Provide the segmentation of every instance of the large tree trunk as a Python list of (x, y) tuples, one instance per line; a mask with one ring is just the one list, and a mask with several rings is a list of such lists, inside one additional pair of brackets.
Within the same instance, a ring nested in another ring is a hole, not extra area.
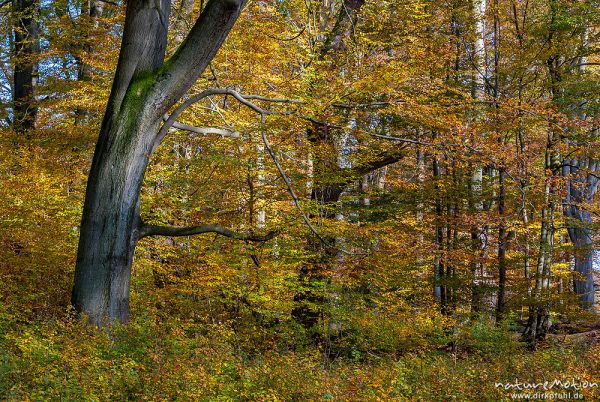
[[(77, 311), (86, 313), (92, 322), (100, 324), (106, 319), (127, 321), (129, 313), (129, 287), (131, 267), (138, 236), (139, 221), (139, 196), (148, 158), (152, 151), (154, 136), (158, 127), (158, 120), (149, 112), (150, 90), (148, 83), (134, 77), (151, 73), (161, 66), (163, 61), (167, 35), (166, 27), (161, 24), (161, 10), (168, 20), (169, 3), (164, 0), (158, 13), (149, 1), (133, 1), (128, 4), (126, 22), (120, 56), (114, 83), (96, 148), (88, 181), (81, 228), (73, 294), (73, 303)], [(146, 28), (140, 33), (141, 26)]]
[[(129, 279), (134, 250), (138, 239), (139, 217), (139, 195), (152, 144), (144, 134), (156, 131), (157, 124), (146, 124), (138, 116), (144, 112), (127, 103), (122, 106), (129, 109), (112, 130), (104, 133), (109, 140), (99, 144), (89, 178), (82, 221), (74, 289), (73, 294), (73, 302), (76, 309), (87, 314), (94, 323), (99, 323), (106, 317), (123, 321), (128, 320), (129, 308)], [(141, 103), (144, 99), (135, 99)]]
[(593, 311), (594, 305), (593, 264), (594, 251), (592, 228), (592, 216), (590, 212), (583, 209), (580, 203), (592, 203), (599, 181), (595, 174), (589, 174), (580, 171), (580, 167), (596, 172), (600, 167), (600, 163), (589, 161), (582, 163), (576, 160), (566, 162), (562, 175), (570, 179), (567, 183), (567, 193), (563, 210), (564, 214), (568, 219), (567, 223), (569, 236), (575, 248), (574, 257), (575, 261), (574, 268), (578, 276), (574, 279), (574, 289), (579, 298), (581, 307), (587, 310)]
[(39, 31), (37, 21), (37, 13), (39, 6), (38, 0), (13, 0), (14, 34), (14, 48), (13, 101), (13, 126), (16, 132), (23, 133), (34, 128), (38, 109), (35, 100), (35, 96), (38, 78), (37, 55), (39, 47)]
[[(574, 268), (578, 276), (574, 281), (574, 291), (579, 297), (581, 308), (594, 312), (593, 258), (594, 254), (593, 234), (591, 229), (592, 221), (591, 213), (583, 209), (585, 205), (592, 203), (600, 181), (596, 173), (600, 171), (600, 161), (586, 158), (568, 160), (563, 163), (562, 175), (567, 179), (567, 188), (563, 211), (567, 219), (568, 230), (570, 239), (576, 249), (574, 257), (575, 261)], [(581, 56), (578, 61), (577, 72), (586, 73), (587, 56)], [(582, 36), (582, 48), (589, 48), (587, 29)], [(586, 113), (581, 113), (578, 117), (586, 120)], [(576, 105), (572, 109), (577, 110)], [(598, 129), (594, 128), (597, 134)]]
[(88, 316), (94, 324), (101, 325), (107, 321), (127, 321), (129, 314), (129, 286), (134, 250), (142, 228), (139, 213), (139, 200), (141, 187), (148, 160), (165, 133), (158, 130), (162, 117), (188, 90), (212, 59), (236, 20), (244, 4), (244, 0), (211, 0), (183, 43), (168, 63), (163, 64), (167, 38), (167, 24), (170, 8), (170, 1), (133, 0), (128, 3), (125, 26), (118, 65), (89, 176), (83, 213), (72, 300), (77, 311)]
[(553, 261), (555, 227), (554, 222), (556, 190), (555, 180), (557, 167), (559, 162), (558, 148), (560, 137), (554, 126), (549, 129), (545, 155), (545, 169), (547, 173), (544, 194), (544, 203), (539, 241), (539, 253), (535, 277), (535, 286), (532, 290), (532, 303), (529, 308), (529, 319), (523, 334), (524, 338), (534, 349), (539, 340), (544, 339), (551, 325), (551, 308), (549, 299), (551, 270)]

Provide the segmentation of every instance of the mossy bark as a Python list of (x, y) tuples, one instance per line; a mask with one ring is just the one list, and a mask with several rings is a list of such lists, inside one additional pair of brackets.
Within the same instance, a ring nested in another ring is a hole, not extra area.
[(78, 312), (89, 317), (92, 323), (99, 325), (114, 321), (126, 322), (129, 317), (129, 288), (134, 251), (140, 235), (141, 221), (139, 214), (140, 191), (148, 161), (160, 140), (159, 126), (165, 113), (187, 92), (214, 57), (244, 6), (246, 0), (210, 0), (186, 39), (169, 62), (164, 63), (171, 0), (132, 0), (127, 3), (125, 26), (118, 65), (91, 168), (86, 191), (72, 298), (73, 305)]

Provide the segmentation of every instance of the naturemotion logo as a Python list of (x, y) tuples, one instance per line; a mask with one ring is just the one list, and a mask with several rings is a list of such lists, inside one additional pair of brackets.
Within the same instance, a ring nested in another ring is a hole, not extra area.
[(597, 382), (583, 381), (579, 378), (573, 379), (549, 380), (541, 382), (522, 382), (517, 379), (513, 382), (507, 383), (496, 382), (494, 387), (509, 391), (525, 391), (523, 392), (515, 392), (511, 393), (511, 399), (530, 399), (547, 400), (584, 399), (583, 395), (579, 391), (587, 389), (596, 388), (599, 386)]

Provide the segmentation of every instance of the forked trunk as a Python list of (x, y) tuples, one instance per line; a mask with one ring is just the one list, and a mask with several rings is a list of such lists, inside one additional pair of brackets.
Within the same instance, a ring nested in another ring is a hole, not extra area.
[[(88, 316), (93, 324), (99, 325), (113, 321), (127, 321), (129, 314), (129, 292), (131, 268), (136, 243), (140, 236), (139, 196), (148, 160), (168, 128), (158, 130), (162, 117), (189, 89), (214, 57), (242, 10), (246, 0), (210, 0), (185, 40), (167, 63), (163, 66), (170, 9), (170, 0), (130, 0), (127, 4), (125, 24), (118, 65), (89, 176), (83, 213), (72, 301), (77, 311)], [(172, 229), (157, 234), (171, 234)]]

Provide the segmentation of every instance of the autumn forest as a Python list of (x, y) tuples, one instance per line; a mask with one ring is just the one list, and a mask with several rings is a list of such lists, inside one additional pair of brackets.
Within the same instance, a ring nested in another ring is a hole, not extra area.
[(600, 400), (600, 17), (598, 0), (3, 0), (0, 9), (0, 400), (17, 401), (507, 401), (517, 399)]

